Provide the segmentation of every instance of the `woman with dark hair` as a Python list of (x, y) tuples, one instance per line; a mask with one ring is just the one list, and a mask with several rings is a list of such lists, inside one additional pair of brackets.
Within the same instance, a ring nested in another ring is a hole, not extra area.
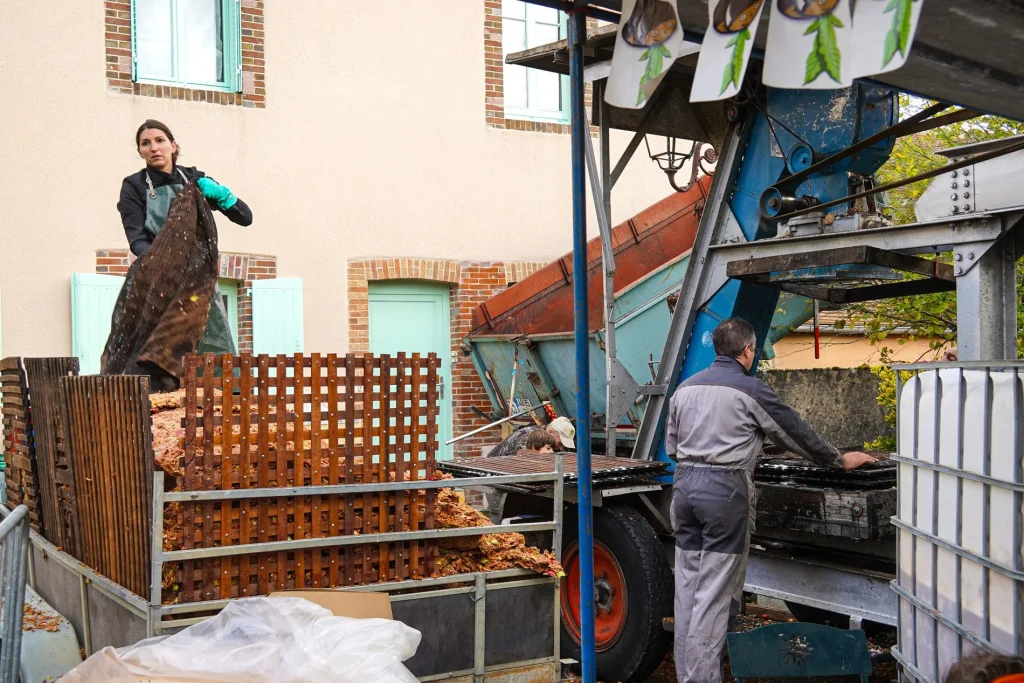
[[(234, 223), (243, 226), (251, 225), (253, 218), (251, 210), (227, 188), (194, 167), (177, 166), (180, 148), (167, 125), (151, 119), (144, 122), (137, 131), (135, 139), (138, 154), (146, 163), (146, 168), (123, 179), (120, 197), (117, 206), (131, 251), (138, 258), (145, 254), (164, 225), (173, 200), (189, 182), (194, 182), (212, 209), (219, 211)], [(197, 352), (234, 353), (235, 349), (226, 311), (220, 297), (214, 296), (212, 302), (206, 328)]]

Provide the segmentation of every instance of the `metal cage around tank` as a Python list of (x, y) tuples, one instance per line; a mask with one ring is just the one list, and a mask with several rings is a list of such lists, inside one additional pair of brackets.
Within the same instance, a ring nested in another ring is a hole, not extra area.
[(898, 513), (891, 522), (897, 527), (899, 571), (893, 586), (899, 598), (899, 642), (892, 652), (903, 668), (903, 682), (939, 683), (952, 663), (977, 650), (1011, 654), (1024, 653), (1024, 446), (1024, 361), (983, 361), (898, 366), (897, 404), (899, 483)]

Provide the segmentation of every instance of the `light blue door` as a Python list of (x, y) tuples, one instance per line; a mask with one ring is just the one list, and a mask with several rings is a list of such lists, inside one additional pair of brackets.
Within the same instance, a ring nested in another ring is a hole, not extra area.
[(252, 296), (253, 354), (292, 354), (304, 352), (303, 286), (301, 278), (282, 278), (280, 279), (258, 280), (253, 283)]
[(81, 374), (98, 374), (100, 370), (100, 360), (110, 333), (112, 313), (118, 296), (125, 280), (123, 277), (85, 273), (74, 273), (71, 280), (72, 352), (79, 360)]
[(238, 282), (233, 280), (223, 279), (219, 279), (217, 284), (218, 292), (221, 297), (227, 312), (229, 324), (236, 350), (239, 344), (238, 327)]
[(369, 327), (370, 349), (373, 354), (422, 353), (436, 353), (440, 361), (439, 381), (444, 383), (439, 389), (438, 446), (437, 459), (451, 458), (451, 447), (444, 444), (451, 438), (452, 424), (450, 389), (450, 319), (448, 286), (444, 284), (418, 281), (369, 282)]

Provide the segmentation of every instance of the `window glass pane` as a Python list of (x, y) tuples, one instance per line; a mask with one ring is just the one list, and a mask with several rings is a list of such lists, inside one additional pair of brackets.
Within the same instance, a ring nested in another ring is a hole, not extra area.
[[(558, 74), (535, 69), (531, 69), (529, 85), (529, 107), (537, 112), (557, 114), (561, 109), (561, 79)], [(560, 39), (560, 34), (557, 13), (554, 14), (555, 23), (538, 23), (534, 21), (528, 22), (527, 43), (529, 47), (534, 47), (555, 42)]]
[(184, 41), (182, 45), (186, 56), (186, 69), (185, 80), (195, 83), (224, 82), (224, 26), (221, 0), (178, 0), (179, 11), (182, 15), (180, 24), (184, 27)]
[(561, 94), (561, 79), (560, 74), (532, 69), (532, 78), (529, 87), (531, 109), (554, 114), (560, 112), (562, 107)]
[[(505, 64), (504, 68), (503, 89), (504, 104), (506, 107), (523, 108), (528, 107), (527, 84), (527, 68), (514, 66)], [(522, 50), (526, 48), (527, 22), (506, 18), (503, 21), (502, 35), (503, 45), (503, 55)], [(517, 1), (512, 4), (522, 4)]]
[(137, 62), (138, 76), (144, 78), (172, 79), (174, 75), (173, 60), (171, 9), (171, 0), (135, 0), (135, 19)]
[(531, 23), (529, 26), (529, 32), (527, 38), (528, 43), (527, 47), (534, 47), (560, 41), (559, 26), (556, 24), (549, 24)]
[(521, 66), (514, 66), (506, 65), (504, 69), (503, 91), (504, 107), (510, 107), (524, 109), (528, 107), (527, 82), (528, 76), (526, 68)]
[(526, 19), (526, 4), (521, 0), (503, 0), (502, 5), (502, 16), (506, 18), (511, 18)]
[(536, 5), (529, 6), (530, 21), (549, 23), (557, 25), (560, 19), (560, 14), (559, 10), (547, 7)]
[(527, 45), (527, 27), (526, 22), (516, 20), (504, 19), (502, 29), (502, 39), (503, 55), (507, 56), (508, 54), (526, 49)]

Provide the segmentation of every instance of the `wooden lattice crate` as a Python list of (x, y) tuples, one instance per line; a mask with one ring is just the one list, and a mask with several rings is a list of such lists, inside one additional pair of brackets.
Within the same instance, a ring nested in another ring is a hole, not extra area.
[[(432, 478), (437, 444), (437, 355), (311, 355), (186, 357), (184, 447), (175, 489), (189, 491), (368, 483)], [(288, 497), (226, 502), (205, 502), (168, 508), (165, 549), (183, 549), (433, 528), (434, 491), (375, 494)], [(246, 555), (181, 563), (180, 567), (164, 567), (164, 584), (182, 602), (253, 595), (288, 588), (340, 586), (430, 575), (437, 550), (436, 542), (421, 541)]]
[(42, 530), (42, 521), (38, 490), (38, 481), (33, 440), (30, 402), (26, 379), (21, 358), (5, 358), (0, 361), (0, 412), (3, 429), (3, 450), (5, 465), (5, 479), (8, 505), (11, 509), (24, 503), (29, 510), (30, 525), (38, 532)]

